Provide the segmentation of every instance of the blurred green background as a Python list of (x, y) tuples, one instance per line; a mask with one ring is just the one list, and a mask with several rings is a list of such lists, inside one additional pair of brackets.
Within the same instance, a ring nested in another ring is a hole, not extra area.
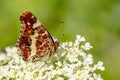
[(50, 0), (4, 0), (0, 0), (0, 50), (8, 46), (14, 46), (19, 36), (20, 26), (19, 16), (26, 10), (28, 10), (35, 14), (37, 17), (51, 34), (53, 36), (54, 36), (60, 40), (60, 42), (67, 41), (74, 41), (76, 34), (84, 35), (89, 42), (93, 45), (93, 49), (91, 50), (91, 54), (93, 54), (95, 63), (99, 60), (103, 61), (106, 68), (105, 72), (100, 71), (99, 73), (101, 73), (104, 80), (120, 80), (120, 0)]

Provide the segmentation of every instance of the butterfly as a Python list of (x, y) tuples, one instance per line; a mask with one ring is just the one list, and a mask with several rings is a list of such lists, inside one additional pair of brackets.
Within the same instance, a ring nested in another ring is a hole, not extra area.
[(48, 56), (48, 57), (54, 54), (55, 54), (56, 51), (59, 45), (59, 41), (58, 40), (54, 40), (51, 36), (50, 34), (41, 23), (36, 17), (37, 16), (32, 15), (34, 14), (29, 11), (25, 11), (20, 17), (21, 25), (20, 36), (17, 42), (16, 46), (18, 47), (21, 54), (24, 60), (32, 60), (34, 62), (42, 59), (43, 58)]

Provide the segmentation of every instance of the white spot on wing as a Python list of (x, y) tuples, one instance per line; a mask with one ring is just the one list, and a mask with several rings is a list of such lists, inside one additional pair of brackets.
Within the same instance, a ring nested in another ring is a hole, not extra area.
[(27, 25), (30, 25), (29, 21), (28, 23), (27, 21)]
[(31, 19), (32, 17), (32, 20), (35, 16), (32, 15)]

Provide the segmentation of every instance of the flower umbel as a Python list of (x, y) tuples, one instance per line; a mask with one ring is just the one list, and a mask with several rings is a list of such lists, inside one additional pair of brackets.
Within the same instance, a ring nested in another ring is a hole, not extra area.
[(99, 61), (97, 64), (93, 64), (93, 58), (91, 54), (88, 54), (87, 55), (86, 50), (90, 50), (92, 47), (88, 41), (87, 43), (85, 39), (83, 36), (77, 35), (74, 43), (72, 42), (63, 42), (59, 47), (56, 53), (57, 54), (45, 59), (32, 63), (34, 62), (27, 61), (24, 61), (20, 55), (19, 57), (19, 52), (16, 47), (12, 47), (12, 48), (9, 47), (5, 48), (5, 52), (1, 52), (0, 55), (0, 80), (8, 79), (23, 80), (103, 80), (100, 74), (95, 73), (96, 70), (100, 70), (102, 71), (106, 69), (103, 66), (103, 62)]

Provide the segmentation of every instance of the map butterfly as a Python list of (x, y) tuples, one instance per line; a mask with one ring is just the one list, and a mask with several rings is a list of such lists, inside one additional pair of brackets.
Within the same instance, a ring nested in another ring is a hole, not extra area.
[(48, 55), (48, 57), (54, 54), (56, 51), (59, 45), (59, 41), (57, 39), (56, 41), (52, 38), (50, 34), (41, 23), (37, 20), (36, 16), (35, 16), (29, 11), (25, 11), (20, 17), (21, 24), (20, 37), (18, 40), (16, 45), (19, 49), (22, 56), (24, 60), (32, 60), (33, 62), (36, 61), (40, 60), (44, 57), (47, 57)]

